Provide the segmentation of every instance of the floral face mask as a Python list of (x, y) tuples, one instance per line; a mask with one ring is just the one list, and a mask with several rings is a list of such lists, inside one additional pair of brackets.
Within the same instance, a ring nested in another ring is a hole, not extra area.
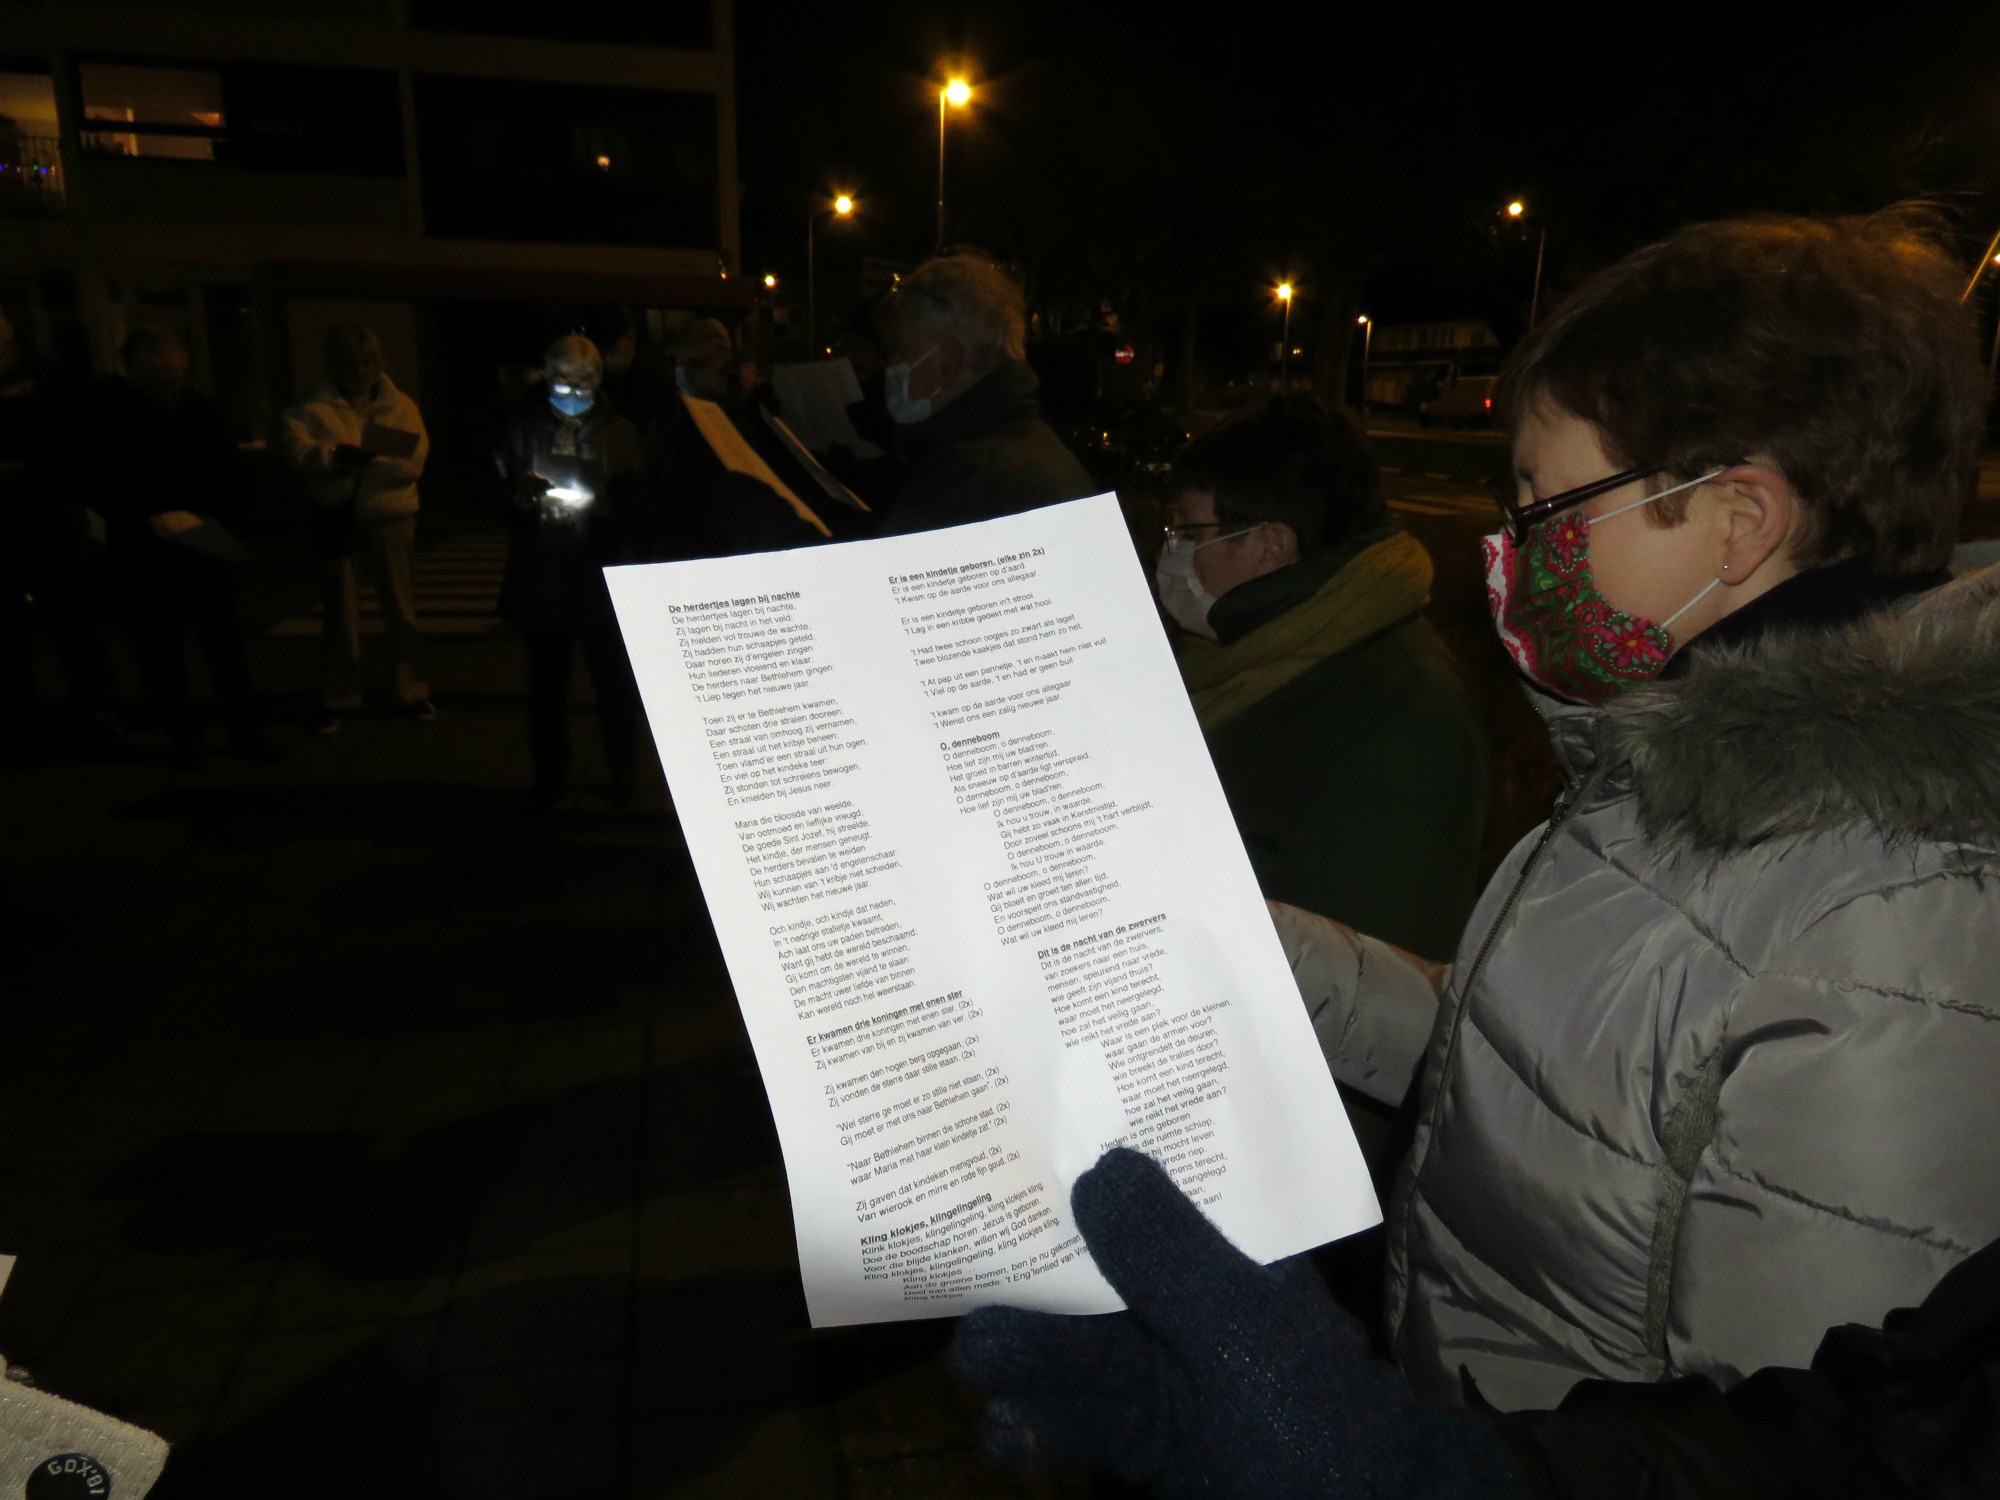
[(1588, 552), (1589, 527), (1707, 481), (1724, 471), (1719, 469), (1593, 519), (1579, 509), (1564, 512), (1532, 528), (1519, 545), (1504, 531), (1481, 540), (1490, 609), (1504, 650), (1526, 676), (1555, 695), (1580, 703), (1600, 704), (1631, 686), (1657, 678), (1675, 650), (1669, 627), (1722, 582), (1715, 578), (1665, 620), (1657, 623), (1618, 609), (1599, 590), (1590, 571)]

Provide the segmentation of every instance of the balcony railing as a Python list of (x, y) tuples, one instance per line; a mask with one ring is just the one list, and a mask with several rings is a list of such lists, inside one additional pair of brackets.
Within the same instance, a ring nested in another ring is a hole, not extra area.
[(64, 212), (65, 200), (62, 162), (57, 138), (0, 133), (0, 216), (12, 218), (57, 216)]

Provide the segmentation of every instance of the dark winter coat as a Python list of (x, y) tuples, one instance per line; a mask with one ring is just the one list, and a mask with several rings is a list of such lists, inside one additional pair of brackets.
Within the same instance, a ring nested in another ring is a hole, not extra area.
[[(1412, 576), (1370, 589), (1371, 599), (1340, 635), (1322, 629), (1309, 647), (1317, 661), (1221, 724), (1203, 723), (1214, 764), (1264, 896), (1337, 919), (1427, 958), (1449, 959), (1478, 893), (1478, 860), (1490, 788), (1485, 735), (1449, 651), (1422, 615), (1430, 578), (1429, 560), (1411, 539), (1396, 536)], [(1221, 597), (1208, 616), (1221, 644), (1203, 649), (1221, 661), (1295, 613), (1313, 611), (1360, 580), (1393, 528), (1383, 528), (1334, 553), (1242, 584)]]
[[(613, 625), (615, 620), (602, 568), (629, 560), (630, 538), (636, 526), (638, 440), (631, 423), (600, 401), (569, 434), (562, 434), (563, 418), (539, 400), (515, 415), (504, 428), (482, 496), (483, 509), (510, 522), (510, 538), (499, 605), (501, 616), (523, 630), (585, 631)], [(591, 503), (573, 510), (555, 510), (520, 482), (530, 472), (591, 491)]]
[(244, 463), (219, 405), (197, 391), (184, 390), (172, 407), (159, 407), (123, 378), (104, 382), (84, 413), (83, 423), (99, 440), (80, 460), (88, 502), (106, 521), (108, 546), (113, 556), (149, 559), (185, 556), (185, 550), (155, 536), (148, 523), (151, 516), (183, 511), (208, 519), (233, 522), (245, 507), (248, 484)]
[(1099, 488), (1041, 415), (1036, 375), (1024, 362), (1009, 362), (991, 372), (924, 421), (897, 430), (897, 452), (910, 471), (881, 525), (881, 534), (902, 534), (986, 520), (1097, 493)]

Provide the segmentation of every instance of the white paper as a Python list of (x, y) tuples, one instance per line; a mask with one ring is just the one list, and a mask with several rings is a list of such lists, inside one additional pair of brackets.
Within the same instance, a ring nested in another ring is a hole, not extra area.
[(1123, 1142), (1153, 1153), (1239, 1247), (1266, 1261), (1379, 1223), (1379, 1210), (1171, 657), (1114, 497), (1108, 495), (960, 528), (835, 546), (607, 570), (612, 596), (686, 836), (760, 1064), (786, 1158), (807, 1301), (815, 1326), (944, 1315), (991, 1301), (1075, 1313), (1119, 1307), (1069, 1221), (1068, 1190), (1106, 1147)]
[(827, 496), (852, 509), (866, 513), (872, 510), (861, 498), (823, 467), (812, 453), (778, 415), (768, 409), (760, 407), (759, 411), (768, 428)]
[(752, 448), (720, 405), (710, 401), (683, 395), (681, 399), (705, 442), (725, 468), (761, 482), (784, 499), (799, 517), (826, 538), (832, 535), (831, 530), (807, 504), (778, 477), (761, 455)]
[(775, 366), (772, 377), (784, 418), (811, 451), (825, 453), (838, 444), (862, 459), (880, 457), (883, 450), (860, 437), (848, 414), (848, 408), (863, 397), (850, 360), (843, 357), (808, 363), (798, 363)]

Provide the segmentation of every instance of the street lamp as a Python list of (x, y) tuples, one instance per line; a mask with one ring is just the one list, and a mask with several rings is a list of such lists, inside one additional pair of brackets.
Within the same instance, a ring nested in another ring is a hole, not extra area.
[(1294, 286), (1288, 281), (1280, 283), (1274, 291), (1283, 308), (1283, 325), (1281, 335), (1281, 368), (1280, 393), (1288, 391), (1290, 347), (1289, 334), (1289, 321), (1294, 295)]
[[(816, 313), (816, 278), (815, 255), (816, 224), (819, 218), (829, 216), (845, 219), (855, 211), (855, 200), (848, 194), (843, 192), (836, 195), (828, 206), (814, 209), (809, 213), (807, 230), (808, 250), (808, 306), (807, 331), (809, 350), (815, 353), (819, 350)], [(774, 285), (774, 279), (767, 279), (767, 285)]]
[(972, 96), (972, 89), (964, 77), (953, 77), (938, 91), (939, 106), (936, 249), (941, 252), (945, 244), (945, 168), (946, 112), (947, 105), (959, 109), (967, 108)]
[[(1537, 322), (1539, 296), (1539, 287), (1542, 276), (1546, 236), (1546, 223), (1539, 230), (1536, 264), (1531, 294), (1531, 303), (1528, 326), (1531, 331)], [(1524, 221), (1526, 206), (1523, 201), (1516, 199), (1505, 206), (1508, 217), (1517, 221)]]
[(1373, 319), (1364, 314), (1357, 316), (1357, 323), (1364, 328), (1364, 351), (1361, 365), (1360, 404), (1362, 416), (1365, 423), (1368, 404), (1368, 370), (1372, 340)]

